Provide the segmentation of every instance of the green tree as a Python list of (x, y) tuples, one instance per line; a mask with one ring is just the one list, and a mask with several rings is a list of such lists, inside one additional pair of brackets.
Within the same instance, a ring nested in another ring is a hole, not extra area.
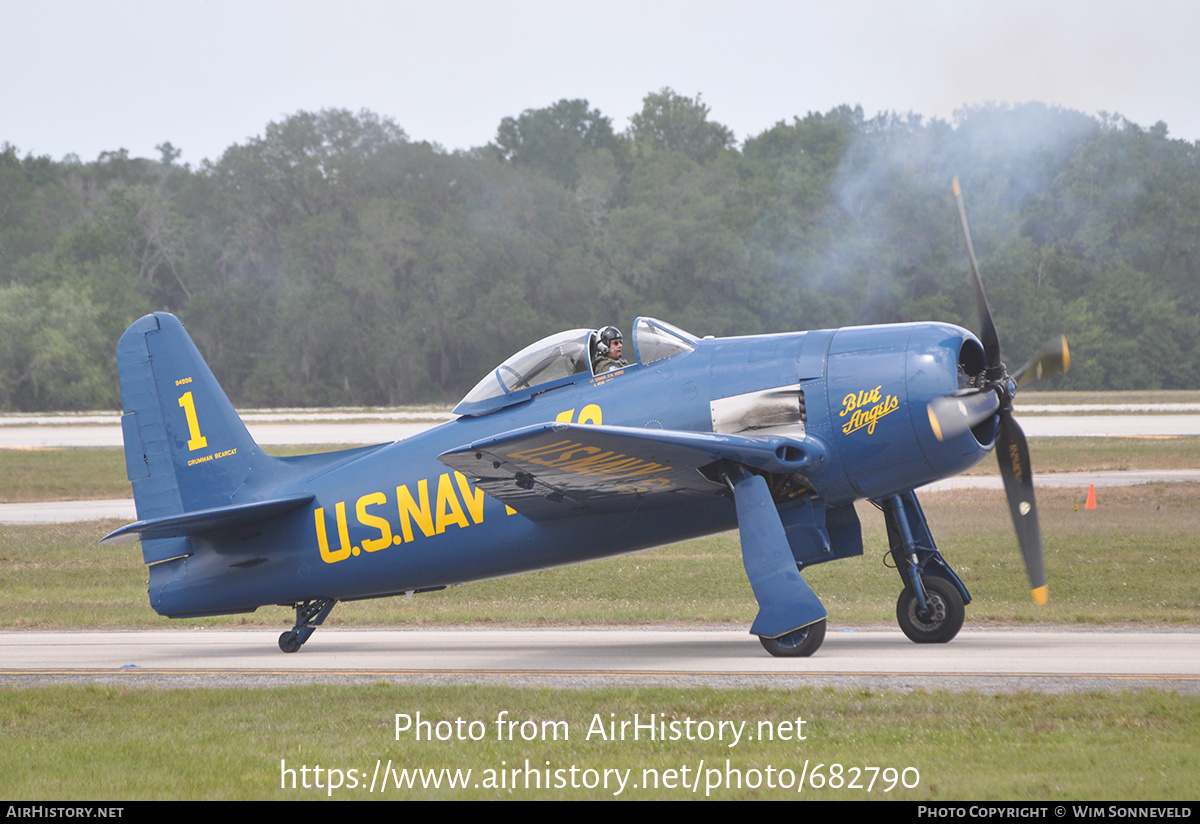
[(502, 120), (491, 148), (500, 160), (519, 166), (527, 166), (547, 175), (567, 188), (574, 189), (579, 183), (581, 155), (599, 150), (619, 151), (619, 142), (612, 129), (611, 120), (601, 115), (599, 109), (589, 109), (587, 99), (563, 99), (546, 108), (525, 110), (518, 118), (507, 117)]
[(111, 352), (102, 330), (99, 309), (87, 297), (67, 287), (36, 287), (14, 285), (0, 288), (0, 350), (6, 353), (0, 360), (0, 409), (22, 411), (114, 408), (119, 405)]
[(680, 95), (667, 86), (658, 92), (649, 94), (643, 100), (642, 110), (631, 117), (630, 135), (636, 147), (643, 152), (662, 149), (678, 151), (701, 163), (711, 160), (734, 145), (734, 134), (727, 126), (708, 120), (710, 107), (703, 103), (699, 93), (694, 100)]

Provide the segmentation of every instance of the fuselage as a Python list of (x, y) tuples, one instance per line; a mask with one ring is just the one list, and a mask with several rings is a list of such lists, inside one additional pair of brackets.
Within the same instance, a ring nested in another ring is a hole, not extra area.
[(149, 598), (157, 611), (172, 616), (248, 611), (266, 603), (290, 604), (312, 598), (361, 599), (434, 588), (585, 561), (735, 528), (737, 522), (734, 502), (715, 489), (712, 498), (683, 508), (533, 521), (477, 489), (471, 478), (440, 463), (438, 454), (504, 432), (549, 421), (697, 432), (741, 425), (727, 410), (748, 408), (745, 435), (773, 425), (768, 415), (754, 415), (762, 393), (783, 388), (799, 399), (799, 410), (784, 430), (821, 450), (822, 459), (804, 480), (828, 507), (897, 493), (967, 469), (990, 451), (994, 432), (985, 426), (942, 444), (933, 437), (926, 416), (926, 404), (959, 388), (961, 362), (974, 358), (979, 344), (967, 330), (944, 324), (904, 324), (692, 341), (693, 346), (668, 357), (602, 375), (578, 374), (485, 414), (465, 415), (408, 439), (365, 451), (316, 474), (293, 472), (282, 458), (269, 488), (246, 487), (245, 493), (265, 497), (312, 493), (310, 506), (266, 522), (191, 538), (193, 554), (151, 566)]

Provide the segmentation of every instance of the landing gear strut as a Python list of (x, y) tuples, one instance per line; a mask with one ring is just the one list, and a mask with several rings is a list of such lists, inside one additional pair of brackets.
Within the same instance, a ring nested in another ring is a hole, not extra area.
[(736, 464), (724, 469), (723, 478), (733, 494), (736, 507), (744, 567), (760, 609), (749, 632), (758, 636), (765, 649), (774, 656), (809, 656), (817, 650), (824, 639), (826, 611), (819, 599), (801, 575), (777, 508), (765, 479)]
[(280, 649), (286, 653), (293, 653), (299, 650), (313, 633), (316, 627), (322, 624), (338, 601), (334, 599), (321, 598), (295, 604), (296, 616), (296, 622), (292, 629), (281, 634), (278, 641)]
[(965, 616), (964, 606), (971, 601), (970, 594), (936, 547), (915, 493), (910, 491), (882, 499), (878, 502), (885, 514), (891, 553), (904, 586), (897, 603), (897, 619), (900, 627), (907, 637), (915, 643), (945, 643), (953, 639), (961, 629)]

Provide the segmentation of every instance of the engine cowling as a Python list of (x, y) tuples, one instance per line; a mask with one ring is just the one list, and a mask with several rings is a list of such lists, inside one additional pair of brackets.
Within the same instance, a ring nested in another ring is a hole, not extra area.
[(994, 446), (998, 419), (994, 416), (952, 438), (939, 442), (929, 424), (928, 403), (966, 387), (985, 369), (983, 346), (970, 331), (950, 324), (924, 323), (838, 329), (833, 335), (826, 354), (825, 385), (827, 403), (819, 408), (828, 415), (823, 426), (816, 426), (817, 407), (808, 396), (809, 431), (822, 430), (855, 497), (876, 498), (912, 488), (965, 471), (985, 457)]

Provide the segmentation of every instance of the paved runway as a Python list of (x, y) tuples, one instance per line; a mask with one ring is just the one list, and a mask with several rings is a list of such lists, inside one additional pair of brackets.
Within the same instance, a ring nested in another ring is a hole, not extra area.
[(1010, 691), (1016, 689), (1053, 692), (1153, 687), (1200, 694), (1200, 631), (1173, 631), (964, 629), (950, 645), (914, 645), (896, 629), (839, 630), (833, 626), (817, 655), (806, 659), (772, 659), (744, 629), (628, 628), (517, 629), (441, 628), (386, 630), (320, 628), (300, 653), (284, 654), (277, 649), (275, 630), (44, 631), (0, 632), (0, 683), (93, 680), (187, 686), (272, 685), (326, 681), (339, 683), (384, 680), (406, 683), (503, 683), (583, 686), (670, 684), (753, 685), (780, 687), (862, 684), (891, 689)]
[[(325, 444), (373, 444), (405, 439), (433, 426), (428, 420), (413, 421), (411, 416), (394, 418), (359, 422), (347, 420), (344, 413), (324, 413), (336, 422), (321, 422), (319, 412), (304, 416), (298, 420), (280, 421), (276, 415), (255, 414), (246, 416), (245, 421), (250, 434), (260, 445)], [(1129, 436), (1200, 436), (1200, 414), (1101, 414), (1019, 415), (1018, 419), (1028, 437)], [(49, 419), (26, 416), (0, 416), (0, 448), (30, 448), (119, 447), (123, 445), (119, 415), (61, 416)]]

